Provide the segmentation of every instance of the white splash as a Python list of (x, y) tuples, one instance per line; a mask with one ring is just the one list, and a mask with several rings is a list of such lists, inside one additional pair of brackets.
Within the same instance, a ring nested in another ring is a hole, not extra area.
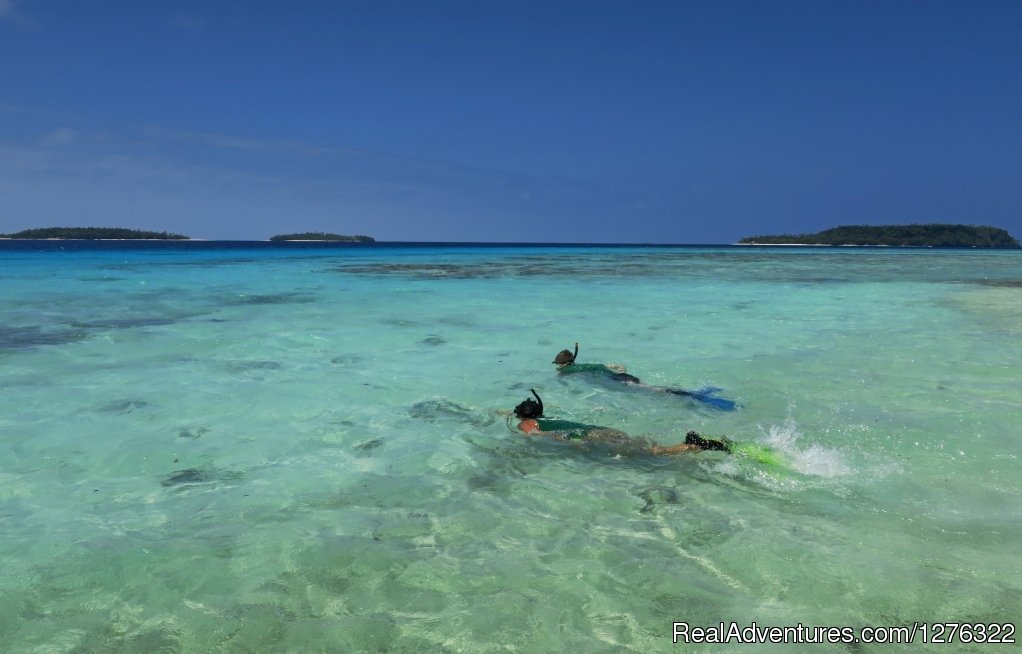
[(803, 448), (799, 446), (798, 441), (802, 435), (795, 421), (789, 417), (782, 426), (772, 425), (763, 431), (762, 440), (764, 444), (782, 453), (786, 466), (795, 471), (807, 475), (830, 478), (844, 476), (851, 473), (851, 468), (846, 464), (838, 450), (813, 444)]

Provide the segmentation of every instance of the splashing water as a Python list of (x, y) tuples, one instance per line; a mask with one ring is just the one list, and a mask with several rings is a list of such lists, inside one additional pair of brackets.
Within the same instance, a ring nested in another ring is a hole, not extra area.
[(832, 478), (849, 475), (852, 471), (839, 450), (816, 444), (801, 447), (802, 434), (794, 419), (788, 418), (783, 425), (771, 425), (763, 431), (761, 439), (764, 444), (780, 453), (783, 461), (793, 470), (799, 473), (816, 477)]

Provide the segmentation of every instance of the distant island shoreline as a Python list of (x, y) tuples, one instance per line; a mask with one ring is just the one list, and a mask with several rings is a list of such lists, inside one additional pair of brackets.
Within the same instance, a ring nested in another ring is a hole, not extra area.
[[(119, 241), (188, 241), (205, 239), (193, 239), (187, 236), (164, 231), (160, 232), (122, 228), (96, 227), (50, 227), (29, 229), (11, 234), (0, 234), (0, 240), (76, 240)], [(302, 241), (319, 242), (369, 243), (376, 243), (374, 238), (362, 235), (345, 235), (321, 232), (305, 232), (272, 236), (267, 240), (277, 242), (298, 242)]]
[(409, 246), (415, 245), (428, 246), (450, 245), (500, 247), (633, 247), (647, 248), (668, 247), (725, 247), (748, 246), (773, 247), (832, 247), (987, 249), (1020, 249), (1020, 243), (1001, 228), (938, 224), (914, 225), (858, 226), (837, 227), (814, 234), (760, 236), (748, 237), (732, 243), (572, 242), (420, 241), (377, 241), (372, 237), (361, 235), (345, 235), (320, 232), (307, 232), (276, 235), (267, 239), (197, 239), (177, 234), (117, 228), (37, 228), (11, 234), (0, 234), (0, 241), (79, 241), (203, 243), (290, 243)]
[(12, 240), (158, 240), (172, 240), (176, 241), (189, 240), (189, 237), (164, 231), (159, 232), (124, 228), (94, 227), (50, 227), (29, 229), (11, 234), (0, 234), (0, 238)]
[(1019, 249), (1022, 245), (1005, 230), (993, 227), (956, 224), (871, 225), (840, 226), (811, 234), (792, 235), (788, 234), (745, 237), (735, 245), (779, 246), (899, 247)]
[(371, 237), (363, 235), (347, 235), (319, 232), (306, 232), (302, 233), (285, 234), (272, 236), (269, 240), (277, 242), (282, 241), (292, 242), (297, 241), (330, 242), (343, 242), (374, 243), (375, 239)]

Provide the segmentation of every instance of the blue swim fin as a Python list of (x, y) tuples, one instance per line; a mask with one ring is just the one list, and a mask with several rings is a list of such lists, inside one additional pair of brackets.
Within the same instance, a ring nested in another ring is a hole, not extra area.
[(724, 398), (694, 394), (691, 396), (699, 401), (713, 406), (724, 411), (733, 411), (738, 407), (735, 401)]
[(712, 387), (705, 387), (694, 391), (690, 391), (674, 388), (665, 388), (666, 392), (681, 396), (689, 397), (703, 403), (711, 405), (718, 409), (725, 411), (732, 411), (736, 409), (737, 405), (734, 401), (713, 396), (712, 393), (723, 389)]

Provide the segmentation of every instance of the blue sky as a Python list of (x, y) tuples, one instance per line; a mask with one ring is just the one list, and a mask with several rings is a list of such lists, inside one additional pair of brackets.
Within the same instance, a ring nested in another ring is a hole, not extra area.
[(837, 225), (948, 222), (994, 225), (1022, 238), (1022, 1), (711, 1), (372, 1), (0, 0), (0, 233), (40, 226), (89, 225), (168, 230), (198, 238), (263, 239), (277, 233), (312, 230), (372, 235), (380, 240), (674, 243), (729, 243), (749, 234), (810, 232)]

